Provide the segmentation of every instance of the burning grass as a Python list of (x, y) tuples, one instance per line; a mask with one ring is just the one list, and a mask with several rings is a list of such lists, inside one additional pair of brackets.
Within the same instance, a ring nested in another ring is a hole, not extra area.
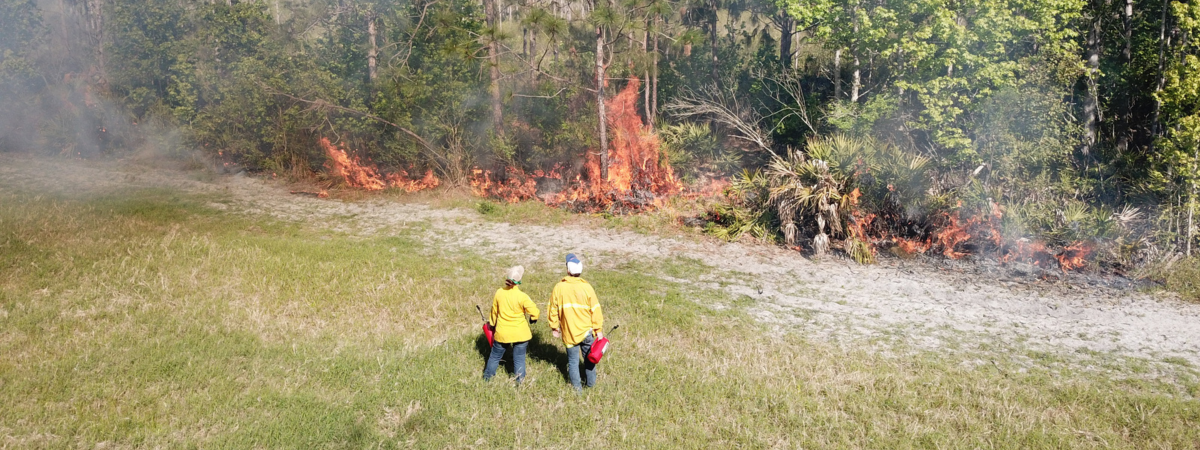
[[(1005, 448), (1109, 446), (1135, 448), (1186, 448), (1200, 441), (1200, 414), (1194, 400), (1152, 381), (1125, 382), (1038, 369), (1018, 373), (997, 353), (1000, 370), (963, 368), (962, 362), (931, 354), (889, 358), (768, 331), (737, 309), (716, 310), (705, 305), (729, 302), (721, 292), (665, 281), (653, 275), (671, 263), (634, 263), (590, 272), (611, 322), (621, 322), (614, 350), (601, 366), (600, 385), (577, 400), (562, 377), (564, 356), (543, 325), (536, 326), (526, 386), (516, 391), (505, 381), (479, 381), (483, 359), (472, 305), (484, 302), (494, 287), (496, 268), (509, 263), (483, 255), (443, 253), (417, 239), (421, 234), (359, 238), (330, 231), (324, 222), (311, 227), (222, 212), (205, 206), (214, 199), (156, 190), (73, 200), (17, 194), (0, 189), (0, 377), (0, 442), (7, 447), (143, 447), (166, 446), (259, 447), (567, 447), (584, 435), (599, 447), (689, 447), (696, 443), (732, 447), (976, 447)], [(558, 260), (532, 262), (524, 287), (541, 304), (557, 277)], [(669, 269), (677, 277), (708, 277), (703, 268)]]
[(440, 180), (433, 174), (432, 170), (427, 170), (421, 179), (410, 179), (408, 173), (403, 170), (385, 175), (381, 175), (376, 167), (368, 164), (364, 164), (356, 157), (350, 157), (345, 149), (334, 145), (326, 138), (321, 138), (318, 142), (329, 158), (327, 165), (332, 175), (343, 180), (349, 187), (371, 191), (376, 191), (391, 188), (401, 189), (407, 192), (413, 192), (435, 188), (440, 185)]
[(989, 214), (962, 219), (958, 211), (943, 214), (933, 222), (933, 229), (925, 239), (896, 236), (889, 231), (886, 224), (876, 224), (877, 215), (854, 210), (849, 221), (850, 235), (868, 243), (872, 252), (880, 247), (892, 249), (892, 253), (905, 257), (936, 251), (948, 259), (960, 259), (972, 255), (985, 256), (994, 255), (1002, 264), (1025, 263), (1044, 268), (1057, 267), (1064, 272), (1086, 268), (1090, 257), (1094, 252), (1095, 246), (1088, 242), (1073, 242), (1055, 253), (1045, 243), (1027, 238), (1008, 240), (1001, 231), (1002, 209), (997, 205), (993, 204)]

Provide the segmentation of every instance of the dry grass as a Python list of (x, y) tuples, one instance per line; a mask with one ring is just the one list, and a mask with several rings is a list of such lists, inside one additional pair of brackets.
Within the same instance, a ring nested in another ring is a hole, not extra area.
[[(1107, 380), (1090, 373), (1062, 377), (1041, 370), (1017, 371), (998, 354), (998, 364), (972, 369), (939, 354), (888, 357), (769, 332), (737, 310), (707, 307), (730, 300), (715, 292), (662, 281), (655, 273), (687, 278), (703, 275), (704, 267), (632, 262), (611, 271), (589, 273), (612, 324), (619, 321), (614, 350), (601, 366), (600, 385), (577, 398), (562, 377), (565, 355), (542, 324), (536, 325), (527, 383), (518, 390), (505, 381), (480, 381), (483, 359), (474, 304), (484, 304), (497, 286), (499, 263), (482, 254), (442, 255), (416, 239), (422, 232), (366, 238), (255, 217), (228, 214), (205, 207), (213, 200), (166, 191), (139, 191), (75, 200), (34, 196), (0, 189), (0, 447), (410, 447), (787, 448), (1195, 448), (1200, 439), (1200, 410), (1195, 369), (1181, 370), (1177, 381)], [(525, 288), (541, 305), (557, 277), (553, 261), (529, 267)], [(1182, 395), (1175, 386), (1192, 386)]]

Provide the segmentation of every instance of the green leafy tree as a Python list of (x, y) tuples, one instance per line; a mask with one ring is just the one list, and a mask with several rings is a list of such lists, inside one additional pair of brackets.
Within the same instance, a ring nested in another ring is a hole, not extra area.
[(1154, 174), (1156, 180), (1176, 198), (1186, 198), (1186, 223), (1181, 234), (1186, 252), (1190, 257), (1196, 229), (1195, 211), (1197, 206), (1198, 183), (1200, 184), (1200, 112), (1200, 45), (1194, 40), (1200, 30), (1200, 2), (1189, 0), (1172, 3), (1171, 14), (1184, 37), (1176, 50), (1180, 56), (1168, 68), (1165, 74), (1165, 86), (1158, 98), (1162, 103), (1163, 113), (1168, 132), (1161, 146), (1162, 150), (1159, 155), (1159, 168)]

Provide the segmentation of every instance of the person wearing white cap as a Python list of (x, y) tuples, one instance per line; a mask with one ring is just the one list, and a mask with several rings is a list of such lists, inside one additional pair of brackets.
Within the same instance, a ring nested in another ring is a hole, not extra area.
[(494, 376), (503, 357), (508, 349), (512, 349), (516, 385), (520, 385), (526, 374), (526, 355), (528, 344), (532, 336), (528, 323), (537, 323), (540, 312), (530, 297), (521, 291), (519, 287), (525, 269), (520, 265), (509, 268), (505, 281), (505, 286), (497, 290), (494, 296), (488, 323), (494, 331), (494, 341), (483, 374), (484, 380), (489, 380)]
[(602, 338), (603, 315), (598, 298), (592, 286), (580, 277), (583, 269), (582, 261), (573, 253), (566, 256), (566, 266), (568, 274), (554, 287), (548, 307), (548, 322), (554, 336), (561, 337), (566, 348), (568, 357), (568, 377), (576, 391), (581, 391), (584, 383), (580, 375), (580, 363), (582, 359), (585, 382), (587, 387), (594, 387), (596, 380), (595, 364), (586, 361), (586, 357), (594, 341)]

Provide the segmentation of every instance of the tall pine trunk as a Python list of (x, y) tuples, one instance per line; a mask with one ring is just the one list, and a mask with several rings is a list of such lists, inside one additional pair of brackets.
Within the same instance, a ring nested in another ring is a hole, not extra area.
[[(1156, 94), (1161, 93), (1165, 86), (1166, 49), (1169, 45), (1169, 41), (1167, 36), (1168, 14), (1170, 0), (1163, 0), (1160, 23), (1159, 55), (1158, 56), (1158, 78), (1155, 91)], [(1156, 138), (1162, 135), (1163, 129), (1160, 123), (1160, 115), (1162, 103), (1158, 95), (1155, 95), (1155, 101), (1152, 120), (1151, 124), (1152, 128), (1152, 137)]]
[(1126, 0), (1122, 17), (1123, 21), (1123, 29), (1124, 47), (1122, 53), (1122, 57), (1126, 63), (1130, 62), (1132, 58), (1132, 26), (1133, 0)]
[(791, 68), (793, 66), (792, 61), (792, 46), (794, 38), (795, 28), (796, 24), (795, 19), (785, 12), (780, 12), (783, 16), (780, 20), (780, 25), (781, 35), (779, 45), (779, 56), (780, 62), (783, 67)]
[(1100, 19), (1095, 16), (1087, 39), (1086, 80), (1087, 93), (1083, 104), (1084, 134), (1084, 145), (1081, 152), (1086, 156), (1090, 156), (1097, 145), (1097, 128), (1099, 120), (1098, 95), (1098, 90), (1096, 82), (1096, 77), (1098, 73), (1101, 48)]
[[(653, 115), (651, 115), (650, 94), (651, 87), (650, 76), (650, 69), (648, 64), (643, 71), (643, 76), (644, 112), (646, 116), (645, 122), (646, 126), (652, 129), (654, 125)], [(647, 19), (645, 31), (643, 35), (642, 46), (643, 54), (650, 58), (649, 49), (649, 43), (651, 32), (651, 21)]]
[(833, 69), (834, 95), (835, 100), (840, 99), (842, 95), (841, 74), (841, 62), (842, 48), (837, 48), (834, 53)]
[(861, 86), (861, 76), (860, 59), (857, 53), (855, 51), (853, 62), (854, 69), (852, 75), (851, 98), (851, 102), (857, 103), (859, 99)]
[(606, 181), (608, 180), (608, 167), (609, 163), (608, 152), (606, 105), (605, 104), (605, 82), (604, 45), (605, 40), (603, 26), (596, 26), (596, 81), (597, 87), (596, 91), (597, 95), (598, 122), (600, 142), (600, 154), (601, 178)]
[[(653, 53), (651, 61), (651, 80), (648, 82), (651, 93), (651, 107), (650, 116), (656, 118), (657, 116), (657, 107), (658, 103), (657, 90), (658, 83), (659, 43), (656, 32), (653, 35)], [(656, 25), (655, 29), (657, 32), (657, 24), (660, 19), (657, 16), (654, 20)]]
[(374, 12), (370, 12), (367, 17), (367, 30), (369, 45), (367, 57), (368, 69), (368, 78), (373, 85), (377, 76), (376, 66), (377, 62), (377, 53), (378, 51), (376, 37), (376, 17)]
[(1191, 165), (1191, 181), (1188, 210), (1188, 228), (1185, 234), (1187, 236), (1186, 253), (1189, 258), (1192, 254), (1192, 244), (1194, 240), (1194, 232), (1195, 228), (1194, 223), (1195, 210), (1197, 202), (1196, 196), (1198, 191), (1197, 182), (1197, 178), (1200, 177), (1200, 167), (1196, 167), (1200, 164), (1200, 146), (1194, 148), (1194, 152), (1193, 161)]
[[(106, 84), (107, 77), (106, 68), (106, 56), (104, 50), (104, 16), (103, 12), (104, 0), (85, 0), (84, 5), (86, 12), (87, 33), (94, 52), (97, 75), (99, 76), (99, 84)], [(92, 81), (97, 82), (94, 78)]]
[(722, 85), (720, 78), (719, 71), (718, 40), (717, 30), (718, 20), (718, 9), (715, 0), (708, 0), (708, 4), (711, 11), (709, 18), (708, 28), (711, 54), (711, 63), (710, 70), (713, 81), (716, 86), (721, 87)]
[(859, 25), (857, 21), (857, 13), (858, 5), (856, 4), (852, 11), (853, 23), (853, 40), (851, 50), (853, 58), (853, 65), (854, 69), (852, 75), (851, 98), (851, 103), (857, 103), (859, 97), (861, 85), (861, 72), (858, 40)]
[(503, 136), (504, 132), (499, 82), (500, 76), (499, 70), (497, 37), (499, 24), (498, 25), (500, 15), (497, 0), (485, 0), (485, 18), (490, 31), (487, 43), (490, 81), (489, 90), (491, 103), (493, 127), (499, 136)]

